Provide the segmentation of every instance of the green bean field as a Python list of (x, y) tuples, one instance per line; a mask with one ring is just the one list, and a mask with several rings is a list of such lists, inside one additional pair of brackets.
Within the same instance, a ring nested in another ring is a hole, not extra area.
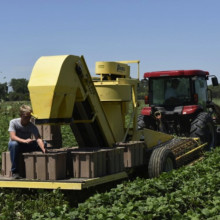
[[(149, 179), (139, 176), (129, 180), (122, 181), (109, 187), (105, 186), (79, 192), (69, 192), (58, 190), (4, 189), (0, 187), (0, 219), (95, 219), (114, 219), (118, 220), (123, 219), (190, 219), (198, 220), (205, 219), (216, 220), (220, 219), (220, 148), (218, 146), (210, 152), (205, 153), (204, 158), (192, 165), (185, 166), (177, 170), (162, 174), (159, 178)], [(18, 108), (22, 102), (1, 103), (0, 110), (0, 152), (6, 151), (9, 137), (8, 130), (8, 125), (11, 118), (18, 117)], [(72, 146), (76, 145), (75, 140), (69, 128), (64, 126), (62, 129), (62, 135), (64, 138), (63, 146)]]

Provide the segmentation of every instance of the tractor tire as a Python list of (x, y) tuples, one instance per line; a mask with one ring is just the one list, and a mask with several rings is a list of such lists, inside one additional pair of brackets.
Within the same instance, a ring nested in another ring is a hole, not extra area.
[(157, 130), (156, 124), (156, 120), (153, 117), (144, 115), (138, 115), (137, 119), (138, 129), (139, 130), (141, 130), (145, 128), (153, 130)]
[(159, 148), (155, 148), (157, 149), (153, 150), (152, 154), (151, 154), (148, 166), (148, 174), (149, 178), (153, 178), (157, 177), (163, 172), (168, 172), (176, 168), (176, 164), (175, 157), (171, 150), (165, 147), (161, 147)]
[(198, 114), (196, 118), (192, 121), (190, 131), (190, 137), (199, 137), (202, 143), (206, 143), (207, 141), (208, 145), (205, 148), (205, 150), (211, 151), (210, 150), (215, 147), (216, 139), (216, 134), (215, 129), (212, 118), (211, 117), (207, 112), (202, 112)]

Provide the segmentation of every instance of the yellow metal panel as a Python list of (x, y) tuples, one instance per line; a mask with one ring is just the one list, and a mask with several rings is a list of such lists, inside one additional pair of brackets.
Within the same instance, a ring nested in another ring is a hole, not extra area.
[(136, 64), (140, 63), (140, 60), (130, 60), (126, 61), (117, 61), (115, 62), (127, 64), (130, 63), (138, 63)]
[(123, 63), (127, 63), (125, 64), (132, 63), (137, 63), (138, 67), (138, 71), (137, 69), (138, 73), (138, 80), (140, 80), (140, 68), (139, 63), (140, 65), (140, 60), (132, 60), (128, 61), (118, 61), (116, 62)]
[(99, 97), (101, 101), (130, 101), (131, 99), (131, 86), (129, 85), (102, 85), (95, 83), (96, 89), (98, 93)]
[(148, 129), (144, 129), (142, 130), (136, 131), (133, 137), (132, 136), (132, 140), (137, 140), (144, 139), (144, 141), (146, 144), (148, 148), (150, 148), (162, 143), (163, 143), (170, 140), (174, 138), (174, 136), (167, 134), (152, 130)]
[(75, 69), (75, 64), (80, 58), (76, 56), (68, 55), (70, 56), (57, 56), (41, 57), (36, 63), (33, 69), (29, 82), (28, 87), (30, 92), (30, 96), (34, 114), (38, 119), (53, 118), (71, 118), (75, 99), (78, 82), (76, 73), (74, 75)]
[(137, 85), (139, 81), (140, 80), (135, 79), (123, 78), (119, 78), (117, 79), (118, 83), (118, 84), (122, 85), (126, 84), (127, 86), (128, 84), (131, 85), (137, 86)]
[(67, 56), (57, 56), (41, 57), (36, 63), (33, 69), (28, 86), (30, 93), (31, 102), (33, 110), (33, 115), (38, 119), (44, 119), (40, 122), (52, 122), (56, 121), (62, 123), (64, 120), (70, 123), (73, 118), (74, 103), (79, 102), (83, 102), (88, 103), (92, 112), (95, 116), (93, 120), (86, 118), (82, 118), (81, 122), (92, 123), (95, 119), (99, 128), (100, 136), (106, 141), (104, 146), (111, 146), (115, 143), (115, 139), (108, 123), (96, 90), (93, 83), (87, 66), (83, 57), (69, 55)]
[(205, 143), (203, 144), (199, 146), (198, 146), (190, 151), (189, 151), (186, 153), (176, 158), (176, 161), (179, 160), (184, 157), (193, 153), (194, 152), (203, 148), (208, 145), (206, 144), (208, 143)]
[(83, 183), (77, 183), (59, 182), (49, 182), (31, 181), (24, 181), (20, 180), (18, 181), (0, 181), (0, 187), (13, 188), (25, 188), (42, 189), (58, 189), (56, 188), (71, 190), (82, 190), (82, 187)]
[(126, 64), (114, 62), (96, 62), (96, 70), (95, 70), (97, 75), (103, 74), (109, 74), (128, 76), (127, 77), (130, 75), (130, 67)]
[(120, 102), (104, 102), (102, 103), (107, 119), (108, 120), (113, 133), (117, 143), (123, 140), (124, 134), (125, 132), (124, 123), (123, 119), (124, 115), (122, 115), (122, 107)]
[(127, 173), (125, 172), (121, 172), (119, 173), (113, 174), (106, 176), (89, 179), (82, 179), (80, 183), (74, 182), (74, 178), (71, 182), (71, 180), (65, 182), (61, 181), (38, 181), (30, 180), (32, 181), (24, 180), (10, 180), (8, 177), (7, 180), (0, 180), (0, 188), (22, 188), (43, 189), (57, 189), (59, 188), (65, 190), (81, 190), (85, 188), (88, 188), (92, 186), (96, 186), (104, 183), (111, 182), (117, 180), (123, 179), (128, 177)]

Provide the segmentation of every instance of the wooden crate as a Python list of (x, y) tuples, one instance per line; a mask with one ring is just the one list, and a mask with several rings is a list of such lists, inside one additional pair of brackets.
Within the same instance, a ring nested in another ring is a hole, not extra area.
[[(8, 151), (6, 152), (2, 152), (2, 165), (1, 174), (6, 177), (10, 177), (12, 176), (11, 169), (12, 164), (11, 163), (10, 156), (10, 152)], [(21, 177), (25, 177), (25, 167), (24, 158), (21, 154), (19, 157), (19, 174)]]
[(98, 177), (106, 175), (106, 152), (99, 149), (80, 148), (72, 151), (71, 152), (72, 174), (73, 178), (91, 178)]
[(118, 143), (118, 146), (122, 146), (125, 147), (124, 150), (124, 166), (127, 168), (129, 168), (143, 165), (144, 163), (144, 151), (145, 143), (142, 141), (129, 141), (131, 142), (123, 143)]
[(40, 152), (33, 152), (31, 153), (23, 153), (24, 157), (26, 174), (26, 178), (29, 179), (50, 180), (66, 179), (66, 159), (67, 153), (65, 152), (60, 152), (46, 153), (44, 154)]
[(124, 147), (119, 147), (115, 148), (105, 149), (106, 153), (107, 170), (107, 174), (112, 174), (124, 171), (124, 159), (123, 155), (124, 151)]

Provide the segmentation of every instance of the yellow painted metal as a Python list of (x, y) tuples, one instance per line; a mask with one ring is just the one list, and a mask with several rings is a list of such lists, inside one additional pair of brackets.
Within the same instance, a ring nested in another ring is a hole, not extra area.
[(96, 62), (96, 66), (95, 70), (97, 75), (103, 75), (110, 74), (124, 76), (128, 77), (130, 74), (130, 67), (126, 64), (121, 63), (117, 62)]
[(110, 85), (103, 83), (98, 83), (100, 82), (96, 83), (95, 83), (97, 91), (99, 95), (99, 97), (102, 102), (105, 101), (131, 101), (131, 85), (116, 85), (118, 84), (112, 85), (110, 83)]
[(116, 61), (119, 63), (123, 63), (127, 64), (132, 63), (137, 63), (138, 65), (138, 77), (137, 77), (139, 81), (140, 79), (140, 67), (139, 63), (140, 65), (140, 60), (131, 60), (129, 61)]
[(122, 179), (128, 178), (128, 174), (124, 171), (125, 172), (122, 172), (106, 176), (87, 180), (83, 186), (83, 188), (87, 188), (98, 185), (114, 181)]
[(21, 180), (17, 181), (0, 181), (0, 187), (9, 188), (22, 188), (39, 189), (56, 189), (61, 188), (59, 189), (76, 190), (82, 190), (83, 188), (83, 184), (81, 183), (60, 182), (52, 182), (34, 181), (24, 181)]
[(107, 117), (108, 120), (113, 133), (116, 140), (116, 142), (121, 142), (123, 139), (125, 131), (125, 125), (124, 122), (126, 121), (122, 119), (124, 119), (126, 115), (122, 112), (121, 102), (103, 102), (103, 108)]
[[(133, 131), (136, 130), (136, 126), (137, 116), (136, 112), (137, 108), (137, 93), (136, 93), (138, 81), (137, 79), (122, 78), (118, 78), (113, 81), (105, 80), (98, 82), (94, 82), (95, 86), (103, 107), (106, 116), (108, 120), (113, 133), (116, 139), (116, 142), (121, 142), (126, 138), (128, 130), (126, 130), (126, 126), (125, 122), (126, 120), (126, 116), (129, 111), (129, 108), (131, 105), (132, 113), (131, 112), (132, 117)], [(131, 104), (129, 107), (129, 102)]]
[[(113, 146), (116, 141), (108, 121), (104, 112), (96, 90), (93, 83), (87, 66), (83, 57), (81, 57), (70, 55), (65, 56), (57, 56), (41, 57), (36, 63), (33, 69), (28, 86), (30, 94), (31, 102), (34, 116), (38, 119), (72, 119), (73, 111), (75, 103), (85, 101), (86, 98), (91, 106), (91, 108), (102, 131), (101, 131), (109, 146)], [(90, 121), (86, 120), (86, 124)]]
[(117, 61), (115, 62), (127, 64), (132, 63), (140, 63), (140, 60), (130, 60), (126, 61)]
[(151, 148), (157, 145), (165, 142), (170, 140), (174, 138), (174, 136), (160, 132), (148, 129), (144, 129), (142, 130), (136, 131), (132, 139), (133, 140), (138, 140), (143, 139), (147, 146), (147, 148)]
[(0, 189), (1, 187), (8, 188), (21, 188), (42, 189), (55, 189), (59, 188), (65, 190), (83, 190), (83, 189), (109, 182), (126, 178), (129, 176), (126, 172), (121, 172), (119, 173), (113, 174), (102, 177), (100, 177), (89, 179), (82, 179), (82, 182), (74, 182), (74, 179), (70, 180), (62, 181), (37, 181), (31, 180), (33, 181), (23, 180), (10, 180), (9, 178), (6, 180), (0, 180)]
[(77, 123), (75, 124), (80, 123), (91, 123), (95, 121), (96, 115), (95, 113), (92, 118), (93, 119), (87, 120), (74, 120), (74, 123)]
[(76, 62), (80, 61), (80, 57), (74, 56), (49, 56), (39, 58), (34, 67), (28, 84), (33, 111), (34, 115), (39, 119), (58, 118), (71, 118), (76, 97), (76, 94), (81, 97), (85, 94), (79, 82), (78, 76), (75, 71)]
[(177, 161), (186, 156), (192, 154), (192, 153), (205, 147), (206, 145), (207, 147), (207, 143), (205, 143), (195, 148), (190, 151), (189, 151), (186, 153), (176, 158), (176, 162)]
[[(139, 60), (129, 61), (107, 62), (96, 62), (96, 74), (102, 76), (99, 78), (95, 77), (93, 82), (84, 58), (79, 56), (67, 55), (65, 56), (56, 56), (42, 57), (36, 62), (31, 75), (28, 86), (30, 93), (31, 102), (34, 116), (38, 119), (71, 119), (73, 115), (74, 106), (81, 108), (84, 101), (89, 104), (92, 112), (91, 117), (75, 119), (76, 126), (79, 123), (87, 124), (96, 121), (101, 128), (101, 133), (107, 141), (109, 148), (117, 142), (126, 141), (128, 133), (132, 137), (132, 141), (144, 140), (148, 149), (175, 138), (173, 136), (163, 133), (155, 131), (149, 129), (137, 130), (137, 116), (138, 112), (137, 87), (139, 80)], [(83, 180), (80, 183), (73, 179), (65, 181), (34, 181), (22, 180), (14, 181), (0, 179), (0, 187), (17, 188), (59, 189), (76, 190), (81, 190), (93, 186), (125, 178), (129, 175), (125, 172), (118, 173), (102, 177)], [(138, 63), (138, 79), (130, 79), (130, 68), (128, 63)], [(198, 147), (187, 153), (188, 154), (200, 149), (206, 145), (200, 145), (198, 138)], [(130, 111), (130, 120), (128, 125), (126, 125), (126, 116)]]

